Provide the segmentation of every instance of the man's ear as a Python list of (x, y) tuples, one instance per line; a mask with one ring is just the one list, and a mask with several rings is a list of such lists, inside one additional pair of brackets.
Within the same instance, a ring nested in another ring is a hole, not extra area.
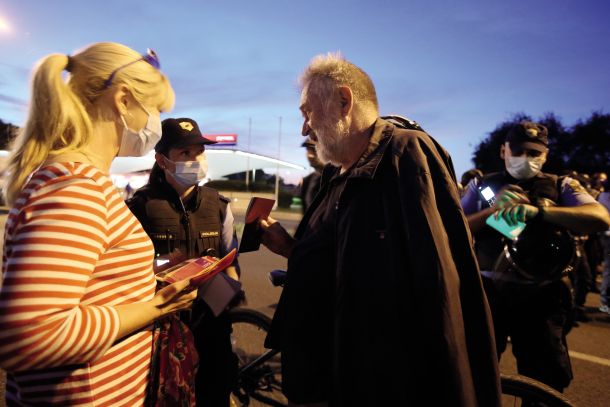
[(341, 102), (341, 112), (342, 116), (346, 116), (352, 112), (353, 106), (353, 102), (354, 104), (352, 89), (347, 86), (340, 86), (338, 89)]
[(505, 144), (502, 144), (500, 148), (500, 155), (501, 159), (505, 160), (505, 148), (506, 150)]

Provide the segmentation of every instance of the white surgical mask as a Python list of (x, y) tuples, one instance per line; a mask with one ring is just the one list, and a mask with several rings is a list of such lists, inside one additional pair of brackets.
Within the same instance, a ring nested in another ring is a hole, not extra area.
[(510, 175), (516, 179), (522, 180), (531, 178), (537, 175), (540, 171), (545, 161), (544, 157), (529, 157), (522, 155), (523, 156), (512, 157), (508, 157), (508, 161), (506, 164), (506, 168)]
[(123, 116), (120, 116), (124, 126), (122, 136), (121, 144), (117, 156), (122, 157), (137, 157), (146, 155), (150, 151), (151, 151), (161, 138), (162, 128), (160, 117), (161, 116), (150, 114), (146, 109), (142, 108), (147, 112), (148, 116), (147, 122), (144, 128), (137, 132), (129, 128)]
[(201, 154), (196, 161), (186, 161), (182, 162), (180, 161), (174, 162), (165, 157), (165, 159), (175, 165), (175, 171), (171, 172), (166, 169), (166, 173), (170, 175), (181, 187), (187, 188), (197, 184), (203, 180), (207, 174), (208, 166), (207, 160), (205, 154)]

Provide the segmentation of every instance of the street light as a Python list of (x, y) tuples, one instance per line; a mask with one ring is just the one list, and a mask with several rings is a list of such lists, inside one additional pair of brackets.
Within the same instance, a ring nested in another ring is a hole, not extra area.
[(11, 27), (10, 26), (4, 17), (0, 16), (0, 32), (7, 33), (11, 31)]

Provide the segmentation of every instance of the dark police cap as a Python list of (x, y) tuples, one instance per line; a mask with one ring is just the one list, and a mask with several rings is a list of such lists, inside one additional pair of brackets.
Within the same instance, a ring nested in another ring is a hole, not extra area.
[(528, 121), (522, 121), (511, 128), (506, 137), (506, 142), (510, 143), (510, 147), (517, 146), (527, 147), (541, 151), (547, 151), (548, 147), (548, 131), (546, 127), (540, 124)]
[(165, 152), (172, 148), (180, 148), (192, 145), (203, 144), (215, 144), (216, 142), (208, 139), (203, 136), (198, 125), (194, 120), (187, 118), (169, 118), (162, 121), (162, 137), (155, 147), (155, 151), (164, 153)]

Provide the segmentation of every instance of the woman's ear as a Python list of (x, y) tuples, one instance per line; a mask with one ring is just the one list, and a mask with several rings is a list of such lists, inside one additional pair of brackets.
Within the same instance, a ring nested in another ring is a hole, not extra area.
[(133, 97), (132, 98), (131, 94), (125, 86), (119, 86), (116, 90), (113, 96), (113, 101), (114, 107), (119, 115), (125, 116), (127, 114), (128, 110), (127, 110), (131, 105)]
[(162, 169), (166, 169), (166, 166), (164, 158), (162, 154), (157, 152), (155, 154), (155, 159), (158, 166)]

